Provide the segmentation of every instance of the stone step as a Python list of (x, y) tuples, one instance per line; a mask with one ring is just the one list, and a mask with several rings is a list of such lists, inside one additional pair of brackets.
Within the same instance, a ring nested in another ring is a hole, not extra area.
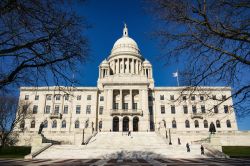
[(114, 158), (145, 158), (143, 159), (162, 157), (186, 157), (190, 158), (201, 157), (205, 157), (200, 155), (200, 145), (190, 145), (191, 152), (187, 154), (185, 145), (168, 145), (164, 139), (160, 137), (154, 132), (140, 132), (132, 133), (132, 136), (128, 136), (124, 135), (120, 132), (101, 132), (91, 139), (89, 145), (54, 145), (37, 156), (36, 158), (41, 159), (57, 158), (76, 159), (90, 159), (99, 158), (103, 159)]

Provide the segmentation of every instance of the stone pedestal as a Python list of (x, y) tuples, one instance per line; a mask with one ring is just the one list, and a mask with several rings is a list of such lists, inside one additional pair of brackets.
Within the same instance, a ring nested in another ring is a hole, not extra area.
[(40, 148), (42, 145), (42, 136), (40, 135), (37, 135), (33, 136), (33, 137), (31, 145), (32, 147), (31, 152), (33, 152)]

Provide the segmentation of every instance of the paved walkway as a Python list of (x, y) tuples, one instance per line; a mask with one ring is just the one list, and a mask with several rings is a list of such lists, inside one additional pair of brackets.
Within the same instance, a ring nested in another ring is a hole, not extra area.
[(63, 160), (63, 159), (54, 160), (36, 159), (32, 160), (16, 159), (0, 159), (0, 165), (3, 166), (12, 166), (16, 165), (21, 166), (44, 166), (48, 165), (61, 166), (67, 165), (76, 166), (116, 166), (116, 165), (123, 166), (127, 165), (126, 166), (130, 165), (137, 166), (169, 166), (190, 165), (188, 166), (199, 165), (209, 165), (218, 166), (223, 165), (232, 166), (237, 165), (246, 166), (250, 166), (250, 159), (216, 159), (208, 158), (186, 159), (179, 159), (174, 158), (170, 159), (153, 159), (149, 160), (139, 159), (123, 160), (111, 159), (107, 160), (103, 159), (86, 159), (82, 160), (72, 159)]

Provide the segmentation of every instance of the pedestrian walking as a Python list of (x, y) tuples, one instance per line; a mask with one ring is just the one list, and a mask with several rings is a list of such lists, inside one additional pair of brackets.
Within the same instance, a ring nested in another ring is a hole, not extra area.
[(190, 152), (190, 145), (188, 143), (186, 144), (187, 152)]
[(178, 145), (181, 145), (180, 138), (178, 138)]
[(204, 148), (202, 144), (200, 150), (201, 148), (201, 155), (204, 155)]

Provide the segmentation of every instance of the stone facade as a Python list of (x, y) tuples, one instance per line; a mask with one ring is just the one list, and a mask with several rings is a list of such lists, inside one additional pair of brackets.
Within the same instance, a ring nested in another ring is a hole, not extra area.
[(30, 103), (29, 109), (33, 112), (32, 118), (26, 119), (23, 132), (20, 136), (21, 144), (28, 144), (33, 135), (38, 132), (40, 124), (43, 122), (45, 126), (43, 131), (45, 136), (48, 138), (61, 141), (72, 144), (80, 144), (82, 140), (83, 131), (86, 137), (90, 135), (95, 131), (109, 132), (112, 131), (158, 131), (162, 133), (170, 131), (177, 132), (203, 132), (207, 131), (211, 122), (215, 124), (217, 131), (237, 131), (238, 129), (234, 111), (232, 107), (233, 103), (232, 99), (223, 100), (231, 95), (231, 87), (200, 87), (195, 91), (186, 87), (155, 87), (153, 77), (152, 66), (149, 61), (143, 58), (138, 47), (136, 42), (128, 36), (128, 30), (126, 25), (123, 30), (123, 36), (116, 41), (109, 57), (102, 62), (99, 67), (99, 75), (97, 87), (21, 87), (20, 92), (20, 101), (25, 101)]

